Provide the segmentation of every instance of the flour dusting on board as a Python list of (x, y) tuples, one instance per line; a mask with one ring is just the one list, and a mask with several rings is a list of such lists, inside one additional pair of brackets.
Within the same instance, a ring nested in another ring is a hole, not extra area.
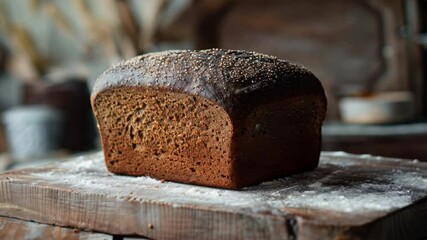
[(407, 195), (402, 191), (396, 191), (373, 193), (365, 192), (360, 189), (351, 189), (333, 190), (326, 188), (317, 188), (313, 190), (307, 190), (299, 192), (293, 192), (279, 191), (272, 194), (276, 198), (269, 203), (278, 207), (285, 205), (294, 208), (306, 208), (327, 210), (347, 213), (373, 211), (383, 211), (392, 208), (398, 208), (408, 205), (411, 201), (411, 197)]
[[(76, 157), (69, 161), (56, 164), (59, 171), (36, 171), (30, 174), (38, 177), (39, 181), (33, 184), (39, 184), (44, 181), (59, 186), (67, 186), (75, 191), (102, 194), (123, 201), (157, 201), (176, 207), (196, 204), (203, 207), (234, 207), (256, 211), (268, 211), (274, 214), (286, 213), (287, 208), (313, 209), (328, 212), (351, 214), (363, 214), (388, 211), (406, 206), (417, 199), (427, 196), (427, 176), (426, 169), (418, 171), (422, 164), (411, 161), (399, 163), (418, 167), (413, 167), (406, 170), (382, 169), (366, 167), (372, 160), (377, 165), (378, 158), (374, 157), (351, 155), (341, 152), (336, 153), (322, 153), (319, 167), (313, 171), (262, 183), (256, 186), (249, 187), (239, 190), (228, 190), (197, 186), (157, 180), (149, 177), (135, 177), (115, 175), (107, 171), (101, 153)], [(396, 159), (390, 159), (391, 163)]]
[(398, 173), (394, 173), (393, 180), (393, 184), (398, 185), (400, 185), (404, 187), (417, 189), (422, 190), (427, 190), (427, 178), (419, 176), (416, 172), (396, 172)]
[[(61, 163), (60, 166), (61, 166), (65, 168), (71, 168), (86, 169), (94, 167), (97, 158), (93, 158), (93, 159), (85, 157), (86, 156), (79, 156), (75, 158), (75, 161), (66, 161)], [(98, 167), (100, 166), (95, 166)], [(104, 168), (106, 169), (105, 166)]]

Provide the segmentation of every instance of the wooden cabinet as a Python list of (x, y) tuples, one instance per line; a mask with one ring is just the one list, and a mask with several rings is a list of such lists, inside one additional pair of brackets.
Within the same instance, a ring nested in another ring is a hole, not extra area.
[[(425, 11), (413, 16), (412, 12), (423, 8), (422, 0), (325, 0), (321, 2), (314, 0), (303, 0), (299, 1), (289, 0), (238, 0), (236, 1), (222, 1), (223, 7), (211, 7), (216, 14), (204, 14), (205, 18), (201, 17), (203, 23), (200, 27), (201, 48), (214, 47), (251, 50), (269, 54), (293, 61), (305, 66), (317, 75), (325, 87), (328, 98), (328, 120), (340, 120), (337, 101), (343, 96), (372, 92), (399, 90), (408, 90), (416, 93), (418, 112), (422, 112), (425, 82), (422, 75), (422, 65), (421, 48), (415, 42), (421, 29), (419, 22), (425, 19)], [(406, 9), (412, 9), (409, 13)], [(208, 30), (211, 34), (205, 34)]]

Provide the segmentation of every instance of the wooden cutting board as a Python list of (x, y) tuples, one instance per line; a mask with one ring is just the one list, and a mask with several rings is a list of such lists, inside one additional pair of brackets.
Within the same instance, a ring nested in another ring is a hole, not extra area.
[(321, 154), (320, 167), (313, 171), (264, 183), (239, 190), (226, 190), (161, 181), (146, 177), (119, 176), (109, 173), (105, 167), (101, 153), (78, 156), (46, 166), (0, 173), (0, 215), (43, 223), (106, 233), (118, 236), (136, 235), (159, 239), (357, 239), (421, 239), (427, 237), (427, 166), (423, 162), (377, 157), (366, 155), (351, 155), (341, 152), (326, 152)]

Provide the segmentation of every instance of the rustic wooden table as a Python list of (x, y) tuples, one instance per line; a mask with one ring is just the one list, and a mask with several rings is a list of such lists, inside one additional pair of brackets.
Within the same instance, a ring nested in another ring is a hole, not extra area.
[(367, 155), (351, 155), (340, 152), (323, 152), (319, 167), (313, 171), (264, 183), (239, 190), (227, 190), (160, 181), (146, 177), (130, 177), (113, 175), (106, 170), (101, 153), (78, 156), (45, 166), (5, 172), (0, 174), (0, 220), (0, 239), (24, 239), (29, 236), (43, 236), (39, 238), (68, 239), (119, 239), (127, 237), (143, 237), (159, 239), (364, 239), (427, 239), (427, 164), (422, 162), (378, 157)]

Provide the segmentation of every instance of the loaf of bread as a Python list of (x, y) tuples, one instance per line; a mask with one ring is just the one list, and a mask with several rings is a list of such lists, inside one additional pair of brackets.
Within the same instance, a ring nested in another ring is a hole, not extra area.
[(142, 55), (123, 62), (108, 69), (95, 82), (91, 100), (102, 142), (106, 165), (112, 173), (139, 176), (149, 176), (159, 179), (201, 185), (233, 189), (255, 184), (268, 180), (317, 168), (320, 151), (321, 139), (321, 126), (326, 112), (326, 98), (321, 83), (310, 71), (289, 62), (266, 55), (243, 51), (212, 49), (199, 51), (169, 51)]

